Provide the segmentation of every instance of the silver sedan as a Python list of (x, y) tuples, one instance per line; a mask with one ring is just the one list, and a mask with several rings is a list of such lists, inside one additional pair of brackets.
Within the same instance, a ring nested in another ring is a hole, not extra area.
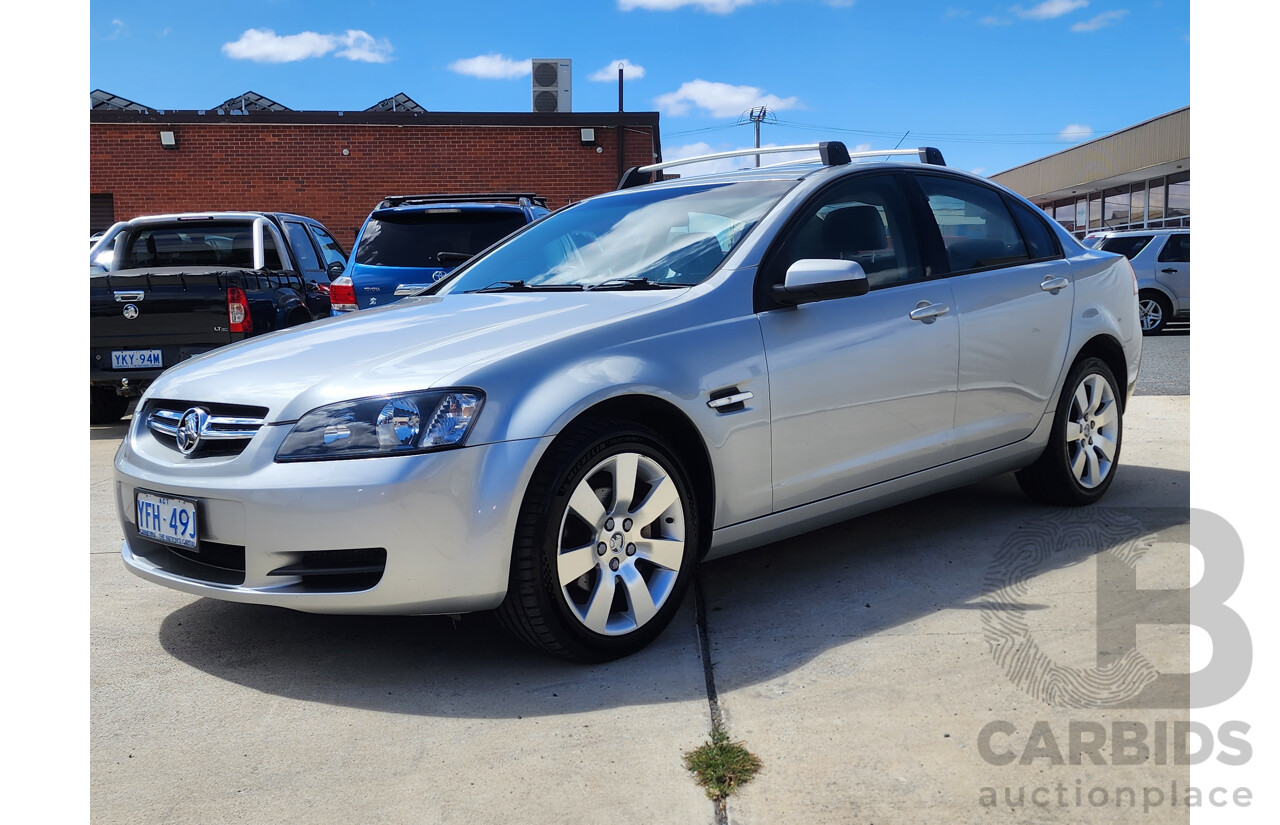
[[(142, 398), (115, 463), (125, 565), (145, 579), (201, 596), (315, 612), (424, 614), (493, 610), (516, 635), (553, 654), (594, 662), (634, 652), (659, 634), (675, 613), (696, 564), (997, 473), (1016, 471), (1022, 487), (1037, 500), (1078, 506), (1098, 500), (1113, 481), (1120, 456), (1123, 408), (1138, 373), (1141, 339), (1134, 274), (1124, 257), (1086, 249), (1027, 201), (978, 177), (945, 168), (934, 150), (921, 150), (922, 163), (855, 162), (840, 144), (820, 144), (821, 161), (632, 186), (574, 204), (535, 223), (460, 268), (420, 298), (243, 342), (187, 361), (161, 375)], [(623, 184), (641, 182), (652, 169), (633, 170)]]

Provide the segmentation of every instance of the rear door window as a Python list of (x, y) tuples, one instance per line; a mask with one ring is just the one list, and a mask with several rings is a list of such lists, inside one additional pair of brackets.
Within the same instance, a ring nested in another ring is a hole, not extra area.
[(1006, 196), (1005, 202), (1012, 212), (1027, 248), (1030, 256), (1033, 260), (1043, 260), (1061, 257), (1062, 253), (1060, 245), (1053, 236), (1045, 221), (1036, 210), (1032, 210), (1022, 203)]
[(287, 220), (283, 222), (291, 246), (301, 271), (305, 274), (313, 277), (319, 274), (323, 268), (311, 238), (303, 224), (299, 222)]

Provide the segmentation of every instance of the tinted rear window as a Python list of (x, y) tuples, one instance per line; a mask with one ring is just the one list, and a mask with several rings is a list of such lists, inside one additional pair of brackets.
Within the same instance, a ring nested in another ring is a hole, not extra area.
[(1143, 235), (1141, 236), (1133, 236), (1111, 237), (1103, 241), (1099, 248), (1103, 251), (1122, 254), (1131, 261), (1152, 239), (1152, 235)]
[[(444, 252), (474, 255), (526, 224), (523, 213), (495, 210), (483, 212), (473, 211), (458, 213), (420, 212), (404, 214), (383, 214), (368, 220), (355, 253), (355, 262), (359, 264), (408, 267), (430, 267), (441, 266), (436, 253)], [(449, 266), (457, 265), (457, 260), (443, 262)]]
[[(144, 227), (134, 231), (127, 240), (123, 259), (117, 269), (160, 267), (204, 267), (253, 268), (253, 230), (251, 224), (241, 223), (233, 224), (201, 222), (183, 225)], [(267, 268), (281, 269), (281, 263), (270, 232), (264, 234), (265, 263)]]

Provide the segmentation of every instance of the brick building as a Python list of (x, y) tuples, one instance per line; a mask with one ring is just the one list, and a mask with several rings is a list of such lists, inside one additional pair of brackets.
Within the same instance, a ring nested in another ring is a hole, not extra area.
[(359, 112), (295, 111), (250, 92), (209, 110), (155, 110), (99, 91), (90, 95), (90, 232), (139, 215), (186, 211), (251, 210), (296, 212), (319, 219), (349, 248), (364, 219), (381, 198), (394, 194), (485, 192), (529, 192), (544, 196), (552, 208), (615, 188), (623, 170), (661, 158), (658, 112), (579, 113), (429, 113), (402, 94)]

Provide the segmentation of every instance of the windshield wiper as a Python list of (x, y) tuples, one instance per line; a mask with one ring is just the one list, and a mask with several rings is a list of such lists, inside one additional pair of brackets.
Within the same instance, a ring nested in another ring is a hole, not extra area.
[(661, 282), (642, 277), (622, 277), (608, 280), (590, 287), (591, 290), (620, 290), (657, 289), (688, 288), (689, 284), (669, 282)]
[(580, 291), (585, 288), (580, 284), (535, 284), (531, 285), (521, 280), (510, 280), (508, 281), (499, 281), (482, 288), (465, 291), (469, 293), (515, 292), (532, 291)]
[(469, 253), (448, 251), (441, 251), (436, 253), (435, 258), (438, 263), (462, 262), (470, 259), (473, 255)]

